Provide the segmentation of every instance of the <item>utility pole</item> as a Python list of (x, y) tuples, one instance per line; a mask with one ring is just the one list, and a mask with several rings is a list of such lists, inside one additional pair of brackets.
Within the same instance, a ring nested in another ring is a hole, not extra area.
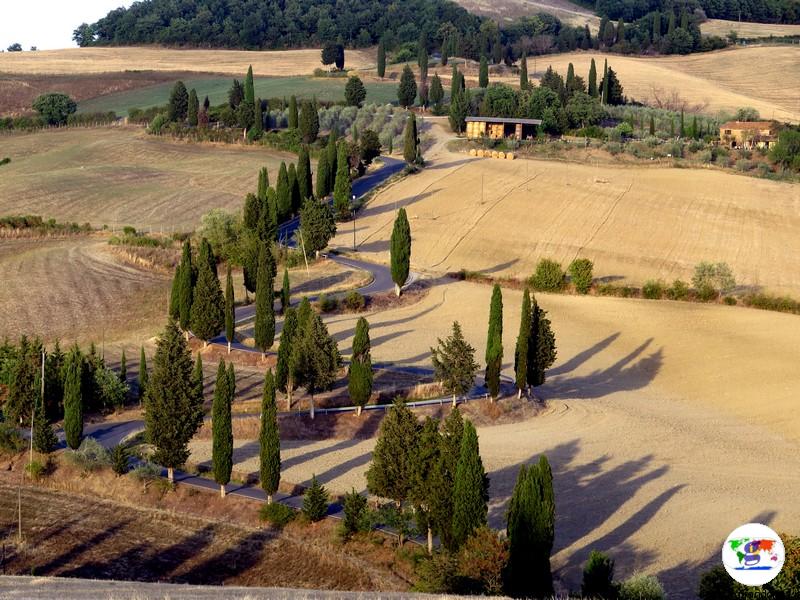
[(356, 242), (356, 210), (355, 206), (356, 196), (354, 195), (352, 196), (353, 206), (352, 210), (353, 220), (353, 251), (355, 252), (357, 251)]

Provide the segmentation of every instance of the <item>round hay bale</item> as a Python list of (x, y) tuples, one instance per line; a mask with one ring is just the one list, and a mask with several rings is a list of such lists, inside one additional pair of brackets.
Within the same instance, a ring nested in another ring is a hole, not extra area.
[(491, 156), (493, 158), (497, 158), (498, 156), (498, 152), (496, 151), (492, 151)]
[(476, 154), (480, 157), (485, 157), (487, 151), (483, 150), (477, 150), (478, 154)]
[(469, 154), (471, 156), (477, 156), (477, 152), (476, 149), (470, 149)]
[(513, 153), (509, 152), (510, 153), (506, 153), (506, 159), (509, 160), (513, 160), (515, 159), (515, 155)]
[(506, 155), (506, 153), (501, 151), (498, 154), (498, 158), (501, 159), (505, 159)]

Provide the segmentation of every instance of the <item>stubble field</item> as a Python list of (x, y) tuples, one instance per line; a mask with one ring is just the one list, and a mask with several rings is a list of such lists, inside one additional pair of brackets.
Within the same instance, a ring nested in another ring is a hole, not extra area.
[(3, 137), (3, 155), (11, 157), (12, 162), (3, 167), (3, 176), (0, 180), (0, 214), (36, 214), (62, 221), (88, 222), (97, 227), (105, 225), (116, 229), (127, 224), (146, 231), (190, 231), (199, 225), (201, 216), (213, 208), (237, 210), (243, 205), (245, 194), (256, 190), (258, 169), (267, 165), (272, 183), (276, 180), (280, 161), (296, 161), (294, 155), (278, 153), (261, 147), (182, 143), (147, 135), (142, 128), (109, 127), (90, 129), (72, 129)]
[(764, 38), (772, 36), (778, 37), (783, 36), (795, 36), (800, 35), (800, 25), (767, 23), (744, 22), (716, 19), (709, 19), (701, 25), (701, 30), (703, 34), (725, 37), (732, 31), (736, 32), (740, 38)]

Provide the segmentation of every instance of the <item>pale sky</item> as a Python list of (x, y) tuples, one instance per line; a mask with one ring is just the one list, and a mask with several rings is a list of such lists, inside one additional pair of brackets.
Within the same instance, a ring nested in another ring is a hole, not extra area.
[(122, 6), (130, 6), (132, 0), (0, 0), (0, 48), (4, 49), (18, 41), (26, 52), (32, 46), (36, 46), (40, 49), (54, 49), (75, 47), (72, 37), (73, 30), (83, 22), (91, 23), (106, 15), (109, 11)]

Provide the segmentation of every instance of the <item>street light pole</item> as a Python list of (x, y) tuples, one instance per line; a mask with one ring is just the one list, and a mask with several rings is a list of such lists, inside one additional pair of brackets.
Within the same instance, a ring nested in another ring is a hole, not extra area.
[(357, 251), (356, 242), (356, 209), (355, 205), (356, 197), (354, 194), (352, 197), (353, 202), (352, 206), (353, 224), (353, 251), (355, 252)]

